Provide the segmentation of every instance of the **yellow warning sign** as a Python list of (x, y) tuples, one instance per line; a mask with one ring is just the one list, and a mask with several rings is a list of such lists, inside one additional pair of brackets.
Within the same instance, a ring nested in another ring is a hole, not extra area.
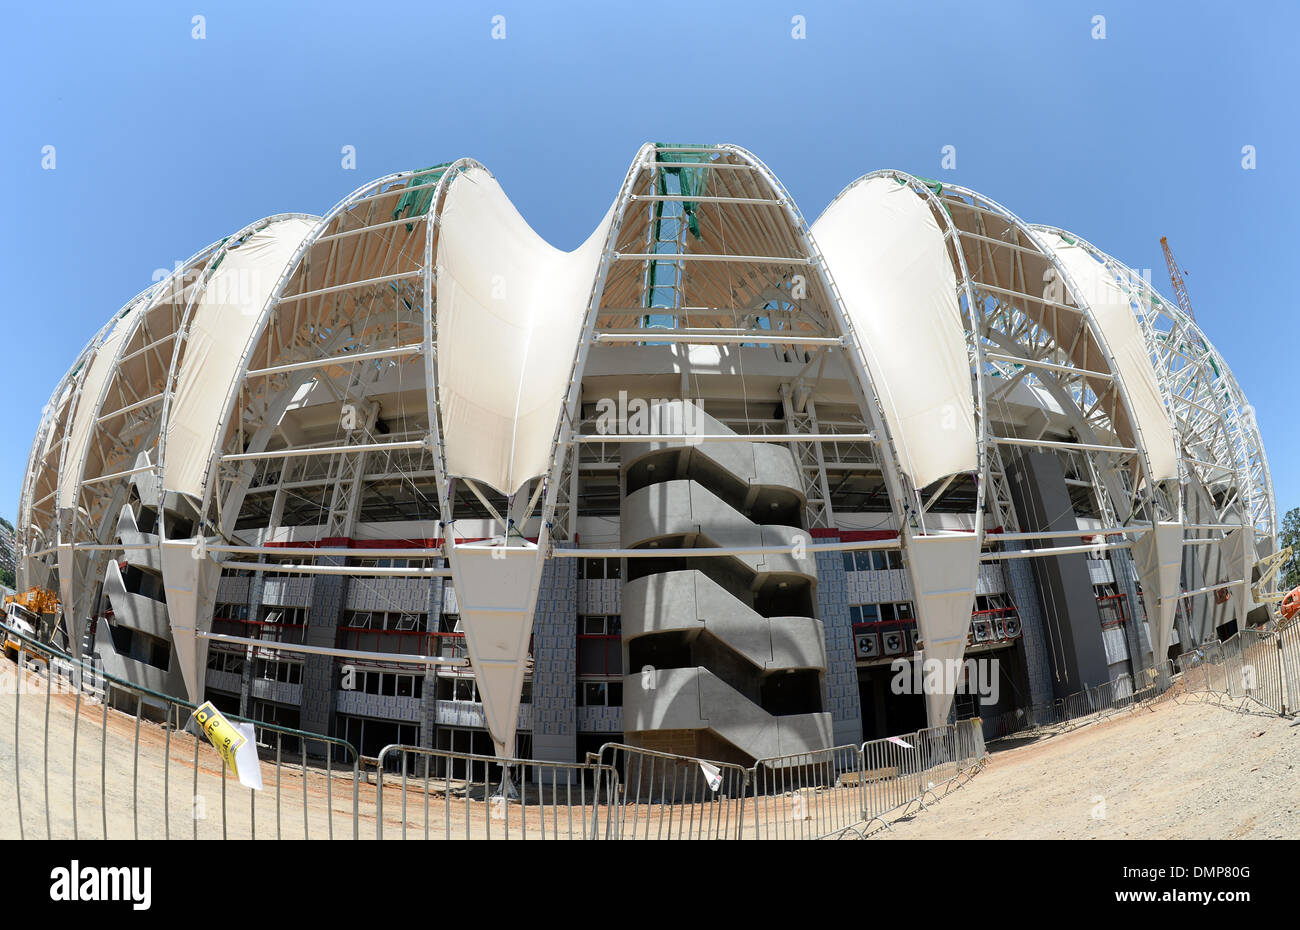
[(238, 767), (236, 763), (236, 752), (246, 741), (245, 736), (219, 712), (211, 702), (206, 702), (193, 711), (193, 717), (198, 723), (213, 746), (219, 750), (227, 766), (238, 776)]

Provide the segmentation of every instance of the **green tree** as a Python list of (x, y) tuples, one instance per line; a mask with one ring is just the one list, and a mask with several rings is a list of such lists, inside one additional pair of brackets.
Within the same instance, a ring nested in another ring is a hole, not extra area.
[(1300, 585), (1300, 506), (1288, 510), (1281, 523), (1278, 542), (1279, 548), (1292, 547), (1292, 556), (1284, 564), (1279, 574), (1279, 590), (1289, 590)]

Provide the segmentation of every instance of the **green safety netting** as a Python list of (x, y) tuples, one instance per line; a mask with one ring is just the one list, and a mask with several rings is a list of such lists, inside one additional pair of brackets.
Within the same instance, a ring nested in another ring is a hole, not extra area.
[[(662, 164), (658, 174), (657, 191), (660, 196), (702, 196), (706, 188), (708, 163), (715, 152), (704, 145), (656, 143), (656, 160)], [(655, 202), (652, 250), (658, 252), (661, 244), (675, 243), (680, 234), (680, 226), (674, 226), (674, 235), (666, 239), (663, 234), (664, 219), (680, 221), (685, 216), (688, 230), (697, 240), (702, 238), (697, 215), (699, 203), (694, 200), (681, 200), (681, 215), (664, 216), (665, 200)], [(652, 309), (657, 303), (657, 291), (675, 286), (661, 281), (661, 264), (652, 260), (649, 269), (649, 284), (645, 293), (645, 306)], [(642, 322), (644, 326), (651, 327), (659, 315), (646, 315)], [(672, 148), (700, 148), (699, 152), (682, 152), (664, 151)], [(669, 190), (669, 178), (676, 181), (677, 190)], [(674, 245), (673, 252), (664, 253), (667, 259), (677, 251)]]
[(231, 237), (227, 236), (220, 241), (217, 248), (218, 254), (209, 271), (209, 275), (216, 270), (224, 260), (226, 252), (222, 250)]
[[(657, 143), (657, 158), (659, 162), (686, 165), (699, 165), (703, 167), (662, 167), (659, 174), (659, 195), (667, 195), (667, 177), (673, 174), (678, 180), (680, 195), (684, 197), (703, 196), (707, 182), (707, 165), (713, 152), (709, 151), (691, 152), (679, 152), (661, 151), (665, 148), (690, 147), (694, 146)], [(689, 229), (696, 239), (701, 239), (697, 215), (698, 202), (686, 199), (682, 205)], [(663, 201), (656, 204), (656, 223), (661, 218)]]
[[(404, 217), (413, 218), (425, 214), (431, 206), (437, 183), (451, 164), (447, 162), (426, 169), (414, 175), (407, 185), (407, 190), (401, 197), (393, 214), (394, 220)], [(415, 223), (408, 223), (405, 228), (409, 232), (413, 230)]]
[[(932, 191), (936, 197), (941, 197), (944, 188), (941, 182), (933, 179), (917, 176), (915, 179)], [(951, 219), (952, 214), (948, 204), (940, 200), (941, 206)], [(906, 186), (907, 182), (902, 178), (895, 177), (896, 182), (902, 185)]]
[(940, 196), (943, 191), (943, 187), (942, 183), (934, 179), (923, 177), (917, 177), (917, 179), (934, 192), (935, 196)]

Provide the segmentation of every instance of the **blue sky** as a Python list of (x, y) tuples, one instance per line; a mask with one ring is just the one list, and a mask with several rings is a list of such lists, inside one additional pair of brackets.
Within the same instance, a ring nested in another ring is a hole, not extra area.
[[(1169, 294), (1158, 238), (1166, 234), (1185, 268), (1198, 317), (1254, 403), (1269, 454), (1280, 510), (1300, 505), (1294, 396), (1295, 312), (1288, 302), (1298, 236), (1295, 187), (1286, 172), (1298, 148), (1294, 38), (1300, 23), (1295, 3), (1022, 3), (612, 2), (236, 3), (193, 0), (189, 3), (35, 4), (9, 12), (0, 45), (8, 142), (0, 150), (7, 205), (0, 233), (0, 269), (6, 282), (7, 408), (0, 448), (0, 513), (13, 520), (30, 441), (50, 392), (88, 337), (162, 269), (264, 215), (294, 211), (320, 214), (367, 179), (469, 155), (488, 165), (537, 232), (562, 248), (578, 245), (603, 216), (639, 144), (645, 141), (735, 142), (757, 153), (787, 185), (811, 223), (840, 189), (866, 171), (890, 167), (973, 187), (1029, 220), (1068, 227), (1140, 270)], [(941, 149), (956, 146), (957, 169), (941, 170)], [(340, 166), (344, 145), (356, 146), (356, 170)], [(56, 146), (56, 169), (40, 167), (45, 145)], [(194, 15), (206, 17), (206, 39), (191, 38)], [(496, 14), (505, 16), (506, 40), (490, 38)], [(1256, 147), (1257, 168), (1242, 169), (1244, 145)], [(795, 14), (806, 19), (806, 40), (790, 36)], [(1097, 14), (1105, 16), (1106, 39), (1092, 38)]]

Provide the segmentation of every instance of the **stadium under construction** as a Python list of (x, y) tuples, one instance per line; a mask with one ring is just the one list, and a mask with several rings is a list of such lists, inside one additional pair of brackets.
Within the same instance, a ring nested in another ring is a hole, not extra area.
[[(471, 159), (385, 177), (357, 189), (324, 215), (270, 215), (201, 250), (116, 312), (73, 362), (44, 411), (25, 473), (18, 520), (19, 588), (49, 587), (62, 607), (41, 634), (128, 682), (258, 719), (346, 739), (367, 756), (392, 743), (569, 762), (611, 740), (708, 759), (746, 761), (860, 741), (979, 715), (985, 721), (1110, 681), (1136, 681), (1165, 659), (1244, 625), (1269, 621), (1255, 565), (1275, 548), (1277, 522), (1268, 466), (1252, 410), (1223, 358), (1193, 320), (1135, 271), (1070, 231), (1027, 223), (981, 193), (896, 171), (875, 171), (852, 182), (811, 226), (765, 164), (738, 146), (643, 145), (605, 216), (575, 251), (558, 251), (532, 231), (487, 169)], [(923, 658), (961, 666), (964, 675), (924, 689), (898, 670)]]

